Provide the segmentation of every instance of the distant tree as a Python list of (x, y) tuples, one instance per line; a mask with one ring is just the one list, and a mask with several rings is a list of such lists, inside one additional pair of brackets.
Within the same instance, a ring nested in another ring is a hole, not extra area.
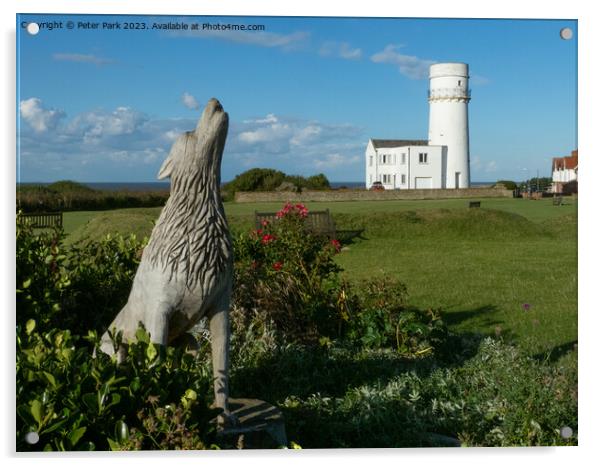
[(305, 178), (299, 175), (287, 175), (285, 179), (285, 181), (292, 183), (295, 187), (297, 192), (301, 192), (303, 188), (306, 188), (306, 182)]
[(544, 191), (551, 186), (552, 182), (552, 177), (534, 177), (521, 184), (521, 190), (535, 192), (539, 191), (540, 192)]
[(306, 181), (306, 187), (309, 189), (321, 190), (324, 189), (330, 189), (330, 184), (328, 178), (324, 174), (320, 173), (320, 174), (308, 177)]
[(500, 185), (498, 184), (504, 185), (506, 189), (510, 190), (514, 190), (517, 188), (517, 184), (513, 181), (507, 180), (498, 180), (496, 183), (496, 185)]
[(50, 184), (46, 187), (50, 190), (59, 193), (77, 193), (86, 192), (91, 193), (95, 191), (95, 190), (83, 184), (70, 180), (62, 180)]
[(288, 175), (278, 170), (262, 168), (253, 168), (236, 176), (231, 182), (225, 184), (222, 188), (224, 199), (232, 199), (235, 191), (274, 191), (285, 182), (292, 183), (298, 191), (305, 189), (330, 189), (330, 184), (326, 176), (323, 174), (314, 175), (307, 178), (299, 175)]
[(232, 181), (224, 185), (224, 190), (229, 191), (272, 191), (278, 187), (285, 179), (286, 175), (282, 172), (274, 169), (253, 168), (236, 176)]

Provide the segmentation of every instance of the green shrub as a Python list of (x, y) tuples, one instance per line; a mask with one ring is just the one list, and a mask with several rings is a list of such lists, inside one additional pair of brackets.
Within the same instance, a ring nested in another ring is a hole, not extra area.
[(510, 190), (514, 190), (518, 187), (517, 186), (516, 182), (509, 180), (499, 180), (494, 184), (499, 185), (503, 185), (506, 189)]
[(92, 329), (99, 331), (106, 328), (127, 300), (133, 279), (146, 241), (138, 241), (135, 237), (107, 236), (100, 241), (66, 247), (63, 243), (64, 234), (59, 230), (34, 234), (31, 228), (17, 222), (16, 243), (17, 323), (23, 325), (29, 318), (37, 321), (38, 327), (45, 331), (55, 328), (67, 328), (76, 334), (85, 334)]
[(339, 327), (340, 316), (336, 307), (336, 298), (340, 290), (337, 274), (340, 269), (332, 259), (341, 247), (337, 241), (309, 233), (305, 227), (307, 209), (301, 204), (287, 204), (278, 214), (278, 219), (273, 222), (265, 222), (261, 229), (235, 237), (235, 261), (234, 326), (244, 330), (254, 318), (272, 325), (280, 341), (316, 341), (322, 336), (335, 336)]
[(297, 175), (288, 175), (278, 170), (262, 168), (253, 168), (236, 176), (232, 181), (225, 183), (222, 189), (224, 198), (228, 199), (232, 199), (235, 191), (274, 191), (284, 182), (292, 183), (298, 190), (303, 189), (321, 190), (330, 188), (330, 184), (326, 176), (323, 174), (314, 175), (307, 178)]
[[(148, 335), (142, 328), (137, 332), (138, 342), (129, 345), (127, 358), (122, 364), (100, 352), (98, 335), (91, 330), (83, 339), (67, 330), (53, 329), (47, 332), (39, 332), (33, 319), (17, 328), (17, 451), (88, 450), (113, 450), (179, 448), (205, 448), (213, 438), (213, 429), (210, 420), (217, 413), (208, 408), (211, 379), (208, 368), (201, 358), (185, 353), (182, 349), (162, 348), (151, 343)], [(32, 444), (26, 441), (28, 432), (36, 432), (40, 440)], [(92, 353), (90, 346), (96, 349), (96, 358)]]
[(272, 222), (265, 221), (261, 229), (239, 235), (235, 242), (235, 269), (234, 320), (235, 332), (246, 332), (250, 326), (259, 331), (274, 330), (268, 335), (280, 342), (297, 342), (330, 344), (333, 338), (344, 338), (364, 348), (392, 347), (409, 356), (418, 356), (430, 354), (446, 335), (446, 329), (438, 313), (431, 310), (408, 309), (405, 303), (407, 293), (405, 285), (391, 278), (374, 279), (356, 290), (340, 279), (339, 273), (342, 269), (334, 262), (334, 257), (340, 250), (341, 246), (338, 241), (308, 232), (305, 221), (308, 211), (304, 205), (287, 203)]
[[(299, 363), (303, 357), (294, 352), (297, 364), (286, 372), (305, 383), (303, 390), (287, 389), (290, 395), (278, 403), (287, 418), (287, 435), (307, 448), (380, 448), (441, 446), (456, 438), (465, 446), (528, 446), (577, 445), (577, 363), (567, 366), (554, 366), (541, 363), (522, 354), (515, 348), (488, 337), (480, 343), (476, 354), (458, 366), (441, 367), (442, 363), (436, 359), (419, 360), (407, 368), (400, 355), (384, 350), (361, 354), (371, 356), (364, 364), (378, 361), (382, 368), (380, 377), (376, 374), (357, 380), (362, 367), (355, 358), (350, 365), (349, 352), (334, 348)], [(284, 358), (273, 362), (269, 373), (277, 373), (290, 362)], [(398, 373), (388, 373), (386, 360), (397, 357)], [(565, 425), (573, 430), (571, 438), (563, 438), (559, 432)], [(337, 381), (326, 384), (323, 379), (336, 377)], [(328, 367), (339, 368), (339, 374), (328, 371)], [(245, 376), (252, 377), (252, 371)], [(456, 348), (459, 353), (465, 350)]]
[(394, 278), (384, 276), (380, 278), (372, 279), (360, 288), (359, 295), (354, 304), (355, 310), (351, 311), (351, 316), (347, 319), (348, 327), (346, 334), (353, 341), (359, 341), (364, 348), (375, 348), (392, 347), (401, 353), (410, 356), (424, 356), (434, 351), (436, 346), (446, 340), (447, 330), (438, 312), (431, 310), (424, 311), (406, 306), (407, 292), (405, 285)]
[[(158, 347), (150, 343), (145, 331), (138, 331), (138, 342), (129, 346), (129, 353), (124, 363), (120, 365), (98, 350), (99, 337), (126, 301), (144, 244), (134, 238), (108, 237), (99, 242), (66, 248), (61, 241), (63, 237), (61, 230), (34, 234), (30, 227), (17, 223), (16, 259), (17, 291), (17, 447), (19, 451), (52, 450), (202, 448), (208, 445), (212, 437), (209, 420), (213, 413), (207, 407), (212, 384), (205, 351), (194, 357), (180, 349)], [(27, 443), (26, 435), (32, 431), (40, 435), (37, 443)]]

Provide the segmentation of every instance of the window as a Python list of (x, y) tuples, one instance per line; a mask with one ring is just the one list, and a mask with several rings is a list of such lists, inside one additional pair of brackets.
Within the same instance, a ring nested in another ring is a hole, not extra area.
[(401, 155), (401, 164), (404, 165), (405, 165), (406, 161), (406, 155), (407, 154), (403, 153)]
[(419, 163), (423, 164), (427, 164), (428, 163), (427, 156), (429, 154), (425, 153), (419, 153)]
[(401, 184), (404, 185), (406, 184), (406, 176), (405, 174), (401, 174)]
[(369, 159), (369, 166), (373, 166), (373, 156), (370, 156)]
[(386, 164), (387, 156), (386, 154), (383, 154), (382, 159), (382, 163), (385, 164)]
[(461, 86), (461, 80), (458, 80), (458, 86)]
[(389, 174), (386, 174), (382, 175), (383, 180), (381, 181), (385, 184), (391, 184), (391, 175)]
[(370, 185), (372, 185), (373, 179), (373, 175), (371, 174), (370, 173), (369, 180)]

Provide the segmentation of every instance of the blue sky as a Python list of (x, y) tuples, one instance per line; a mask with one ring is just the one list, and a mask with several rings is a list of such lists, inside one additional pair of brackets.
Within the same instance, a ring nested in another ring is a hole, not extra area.
[[(19, 157), (17, 180), (25, 182), (70, 179), (81, 181), (153, 181), (177, 133), (193, 128), (208, 98), (218, 97), (230, 115), (230, 129), (223, 160), (222, 175), (224, 182), (251, 167), (268, 167), (303, 176), (323, 172), (333, 181), (360, 181), (364, 180), (363, 156), (368, 138), (428, 138), (427, 67), (433, 62), (460, 61), (470, 64), (472, 100), (469, 106), (472, 181), (515, 180), (550, 175), (552, 157), (567, 155), (577, 147), (576, 103), (577, 95), (577, 23), (570, 20), (487, 20), (221, 17), (131, 17), (39, 15), (22, 15), (17, 22), (105, 22), (174, 22), (249, 25), (265, 25), (265, 31), (142, 31), (69, 29), (42, 30), (34, 37), (18, 26), (17, 102), (19, 111)], [(559, 30), (569, 26), (574, 32), (573, 40), (561, 40)]]

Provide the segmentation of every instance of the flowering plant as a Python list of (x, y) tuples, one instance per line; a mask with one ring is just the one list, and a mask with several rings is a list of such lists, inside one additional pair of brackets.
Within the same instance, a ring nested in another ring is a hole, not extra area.
[(275, 220), (263, 220), (260, 228), (241, 235), (235, 240), (236, 282), (234, 301), (238, 310), (250, 316), (254, 312), (265, 312), (285, 338), (305, 338), (310, 334), (315, 336), (339, 327), (334, 321), (337, 315), (336, 296), (339, 286), (337, 273), (341, 270), (334, 260), (334, 256), (340, 252), (341, 246), (337, 240), (313, 233), (307, 227), (308, 208), (303, 204), (286, 203), (275, 215)]

